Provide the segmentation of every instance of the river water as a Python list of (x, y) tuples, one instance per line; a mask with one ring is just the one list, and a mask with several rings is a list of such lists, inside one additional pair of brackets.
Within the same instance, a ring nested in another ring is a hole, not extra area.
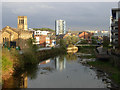
[(45, 60), (39, 63), (36, 67), (38, 69), (32, 69), (32, 67), (29, 71), (29, 74), (27, 74), (28, 72), (22, 74), (21, 77), (17, 78), (19, 77), (12, 78), (4, 82), (3, 87), (4, 88), (17, 88), (15, 87), (20, 88), (106, 88), (106, 84), (102, 81), (102, 78), (98, 77), (97, 72), (89, 67), (90, 66), (86, 66), (80, 63), (81, 58), (77, 57), (76, 54), (68, 54), (66, 55), (62, 55), (52, 58)]

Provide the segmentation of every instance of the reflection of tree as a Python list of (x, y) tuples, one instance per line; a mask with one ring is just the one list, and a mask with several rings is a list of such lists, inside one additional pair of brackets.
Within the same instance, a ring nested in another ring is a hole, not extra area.
[(27, 76), (31, 78), (31, 79), (35, 79), (37, 77), (37, 73), (38, 69), (39, 69), (37, 65), (29, 65), (28, 67), (27, 65), (25, 71), (27, 72)]
[(73, 61), (77, 60), (77, 56), (73, 53), (69, 53), (66, 55), (66, 59), (69, 61), (72, 61), (75, 60)]
[(15, 77), (19, 77), (23, 74), (26, 73), (26, 75), (32, 79), (35, 79), (37, 77), (37, 73), (38, 69), (39, 69), (37, 64), (33, 64), (31, 65), (25, 65), (24, 68), (18, 68), (16, 69), (17, 73), (15, 73)]
[[(3, 88), (7, 87), (8, 88), (27, 88), (27, 77), (29, 77), (31, 79), (35, 79), (37, 77), (38, 65), (26, 65), (24, 68), (20, 69), (17, 68), (17, 73), (16, 73), (8, 80), (6, 80), (3, 86)], [(7, 85), (6, 83), (7, 81)]]
[(64, 61), (64, 55), (62, 55), (59, 57), (59, 61), (62, 62)]

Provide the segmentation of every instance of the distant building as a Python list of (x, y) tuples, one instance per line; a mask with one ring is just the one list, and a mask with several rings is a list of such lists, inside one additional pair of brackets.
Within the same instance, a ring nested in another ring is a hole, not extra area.
[(103, 37), (104, 36), (108, 36), (109, 38), (109, 31), (105, 30), (95, 30), (91, 31), (87, 31), (94, 34), (94, 36)]
[[(34, 31), (34, 38), (36, 39), (36, 43), (35, 44), (46, 47), (52, 47), (56, 45), (56, 41), (54, 37), (53, 39), (53, 35), (50, 34), (53, 34), (48, 31), (44, 31), (36, 30), (38, 31)], [(52, 37), (52, 38), (51, 39), (51, 37)]]
[(66, 22), (63, 20), (56, 20), (55, 23), (55, 31), (56, 35), (66, 34)]
[(27, 16), (18, 16), (18, 28), (13, 28), (9, 26), (4, 27), (1, 31), (0, 36), (3, 38), (0, 39), (0, 43), (1, 43), (3, 47), (14, 47), (14, 48), (19, 46), (21, 49), (28, 48), (27, 41), (29, 38), (33, 38), (33, 30), (28, 30), (27, 27), (28, 26), (27, 23)]
[[(48, 37), (46, 33), (44, 34), (40, 34), (42, 33), (38, 34), (39, 33), (36, 34), (34, 34), (34, 38), (36, 39), (36, 43), (35, 44), (46, 47), (46, 46), (50, 46), (50, 37)], [(36, 31), (34, 32), (35, 33), (36, 33)]]
[(114, 49), (120, 47), (120, 8), (113, 8), (112, 11), (112, 17), (111, 30), (111, 35), (112, 33), (111, 37), (112, 43)]
[(7, 27), (3, 28), (1, 33), (2, 37), (1, 41), (0, 41), (2, 44), (4, 48), (4, 46), (9, 47), (15, 47), (20, 46), (21, 49), (28, 48), (27, 42), (26, 42), (30, 37), (31, 39), (33, 35), (33, 31), (24, 30), (20, 30), (15, 28), (9, 27), (11, 26), (5, 26)]
[(94, 35), (92, 33), (88, 32), (87, 32), (83, 31), (85, 32), (80, 32), (78, 36), (80, 39), (92, 39), (90, 38)]
[(44, 31), (36, 30), (38, 31), (34, 31), (34, 35), (46, 35), (50, 32), (48, 31)]
[(27, 16), (18, 16), (18, 29), (27, 30), (28, 30), (27, 20)]

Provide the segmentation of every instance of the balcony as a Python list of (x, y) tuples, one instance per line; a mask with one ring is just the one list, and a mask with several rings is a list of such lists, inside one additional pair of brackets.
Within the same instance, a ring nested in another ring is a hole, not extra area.
[(118, 39), (118, 35), (112, 35), (111, 38), (114, 39)]
[(118, 22), (116, 21), (117, 22), (113, 22), (112, 21), (111, 26), (118, 26)]
[(118, 30), (116, 28), (115, 30), (111, 30), (111, 33), (115, 33), (118, 34)]
[(118, 44), (118, 41), (113, 41), (113, 44), (116, 45)]

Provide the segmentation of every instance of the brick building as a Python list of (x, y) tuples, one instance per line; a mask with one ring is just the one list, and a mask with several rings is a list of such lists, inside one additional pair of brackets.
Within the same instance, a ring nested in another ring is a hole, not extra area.
[(26, 40), (30, 38), (32, 38), (33, 32), (32, 31), (24, 30), (20, 30), (15, 28), (9, 27), (11, 26), (6, 26), (6, 27), (2, 29), (1, 35), (2, 37), (0, 42), (3, 44), (4, 47), (5, 45), (9, 47), (13, 47), (20, 46), (21, 49), (27, 48), (27, 44)]
[(44, 46), (45, 47), (50, 45), (50, 38), (46, 35), (34, 35), (34, 37), (36, 40), (36, 44), (41, 45), (39, 46)]
[(90, 38), (94, 35), (92, 33), (86, 32), (80, 32), (79, 35), (78, 35), (80, 39), (92, 39)]
[(9, 26), (4, 27), (1, 31), (0, 36), (1, 37), (0, 42), (4, 48), (4, 46), (9, 47), (15, 47), (20, 46), (21, 49), (23, 49), (28, 47), (27, 42), (26, 42), (28, 39), (33, 37), (33, 31), (27, 29), (27, 16), (18, 16), (18, 28), (13, 28)]

